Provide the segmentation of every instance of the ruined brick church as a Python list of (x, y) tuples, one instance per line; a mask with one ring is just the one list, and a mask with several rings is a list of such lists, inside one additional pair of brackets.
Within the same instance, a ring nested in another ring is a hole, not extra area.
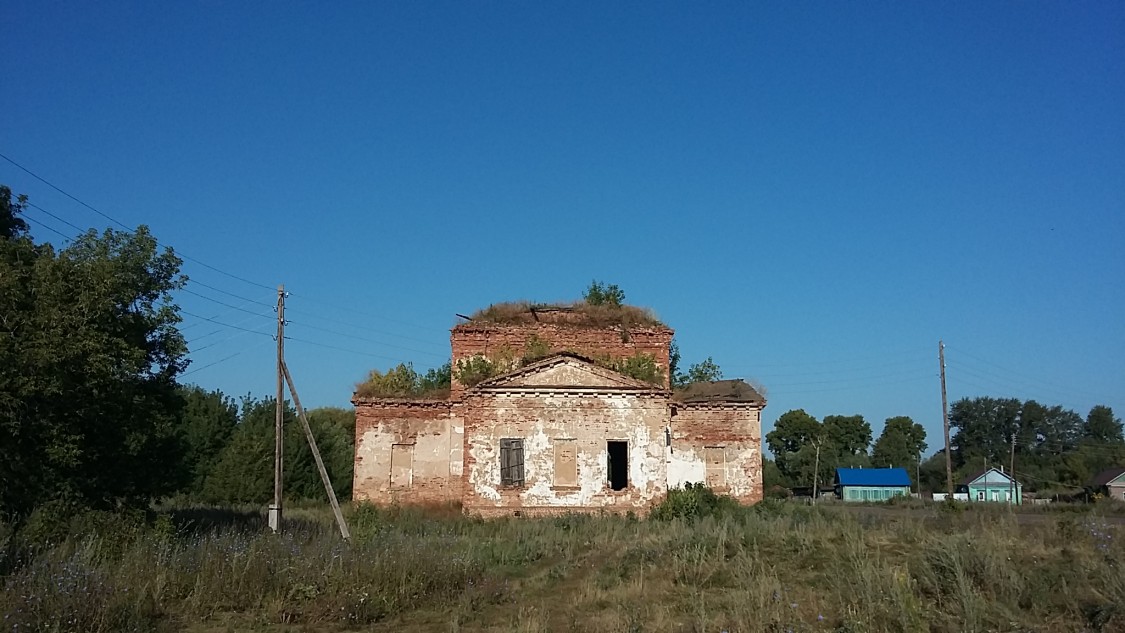
[[(654, 320), (641, 323), (596, 321), (572, 307), (526, 308), (501, 320), (478, 316), (451, 329), (451, 361), (454, 372), (449, 395), (442, 399), (353, 396), (356, 413), (354, 500), (381, 503), (460, 503), (466, 512), (494, 516), (604, 510), (644, 514), (671, 489), (689, 483), (702, 483), (745, 504), (760, 501), (763, 495), (760, 416), (766, 400), (742, 379), (695, 383), (683, 389), (671, 389), (670, 347), (674, 331)], [(476, 360), (510, 359), (505, 371), (477, 382), (459, 370)], [(619, 369), (632, 358), (656, 365), (650, 381), (632, 377)]]

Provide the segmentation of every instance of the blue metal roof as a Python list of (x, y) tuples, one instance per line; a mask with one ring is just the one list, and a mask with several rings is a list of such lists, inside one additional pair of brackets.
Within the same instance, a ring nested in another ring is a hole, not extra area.
[(839, 485), (848, 486), (910, 486), (911, 482), (907, 471), (903, 468), (836, 468), (836, 481)]

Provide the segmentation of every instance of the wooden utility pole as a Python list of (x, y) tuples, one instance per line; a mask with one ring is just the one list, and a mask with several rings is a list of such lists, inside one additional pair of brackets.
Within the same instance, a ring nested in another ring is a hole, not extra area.
[(1009, 476), (1010, 480), (1009, 501), (1010, 506), (1014, 505), (1016, 501), (1014, 494), (1015, 492), (1015, 472), (1014, 465), (1016, 442), (1017, 433), (1013, 432), (1011, 447), (1010, 461)]
[(284, 285), (279, 285), (277, 303), (277, 380), (275, 426), (274, 493), (273, 504), (269, 507), (268, 518), (268, 525), (275, 533), (280, 531), (282, 516), (283, 478), (283, 457), (284, 409), (284, 328), (285, 324), (284, 309), (285, 296)]
[(301, 403), (292, 378), (286, 364), (282, 360), (282, 370), (295, 404), (296, 409), (304, 431), (335, 516), (342, 537), (346, 540), (350, 540), (350, 533), (342, 513), (329, 477), (318, 449), (309, 423)]
[(945, 374), (946, 366), (944, 359), (944, 346), (943, 341), (939, 340), (939, 356), (943, 422), (945, 446), (945, 455), (947, 475), (947, 492), (951, 500), (953, 497), (953, 490), (952, 467), (950, 439), (946, 384), (946, 378)]
[(818, 440), (816, 447), (816, 456), (814, 464), (814, 475), (812, 489), (812, 496), (814, 503), (818, 498), (818, 489), (819, 467), (819, 456), (822, 441)]

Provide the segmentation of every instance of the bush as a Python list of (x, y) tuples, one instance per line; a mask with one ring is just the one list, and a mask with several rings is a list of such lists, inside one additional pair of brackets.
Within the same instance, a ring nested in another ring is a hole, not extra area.
[(667, 497), (650, 513), (650, 518), (659, 521), (667, 521), (675, 519), (696, 520), (705, 517), (713, 517), (734, 516), (740, 509), (739, 503), (732, 498), (724, 495), (718, 495), (702, 484), (693, 484), (689, 482), (682, 488), (669, 489)]
[(448, 396), (452, 372), (449, 362), (436, 369), (430, 369), (423, 375), (417, 373), (413, 368), (411, 363), (401, 363), (385, 372), (372, 369), (366, 380), (356, 385), (356, 395), (361, 397), (380, 398), (413, 398), (436, 399)]

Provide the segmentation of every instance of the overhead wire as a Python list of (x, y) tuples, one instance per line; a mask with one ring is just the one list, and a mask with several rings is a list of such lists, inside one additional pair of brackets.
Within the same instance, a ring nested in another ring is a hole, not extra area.
[(397, 349), (440, 358), (448, 358), (449, 354), (438, 354), (397, 345), (378, 340), (360, 336), (337, 331), (332, 329), (300, 322), (291, 321), (287, 319), (287, 325), (303, 327), (361, 341), (373, 343)]
[[(129, 226), (77, 197), (51, 182), (1, 152), (0, 157), (22, 171), (80, 205), (92, 211), (107, 220), (131, 233), (135, 233), (137, 229)], [(189, 256), (181, 251), (176, 250), (178, 256), (223, 275), (250, 285), (268, 289), (272, 289), (272, 287), (242, 277), (226, 271)], [(165, 247), (169, 246), (154, 239), (157, 244)]]

